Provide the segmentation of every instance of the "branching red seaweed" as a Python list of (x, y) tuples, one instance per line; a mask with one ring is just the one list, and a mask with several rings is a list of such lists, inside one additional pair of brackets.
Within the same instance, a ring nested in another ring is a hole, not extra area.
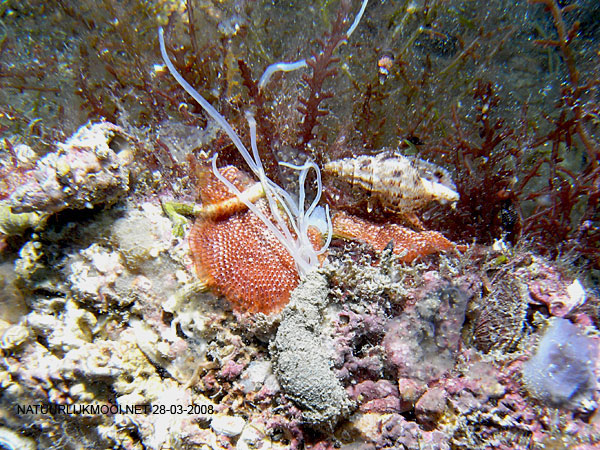
[[(322, 50), (314, 55), (306, 62), (312, 70), (312, 76), (305, 74), (301, 77), (309, 90), (307, 98), (299, 97), (298, 99), (302, 105), (297, 109), (304, 116), (299, 126), (298, 141), (295, 146), (299, 151), (304, 151), (309, 143), (316, 138), (315, 128), (319, 122), (319, 118), (327, 114), (328, 110), (321, 107), (323, 101), (333, 96), (333, 92), (324, 90), (324, 81), (336, 74), (336, 69), (329, 67), (338, 60), (333, 55), (338, 46), (346, 39), (347, 18), (351, 2), (341, 1), (336, 20), (332, 25), (331, 31), (325, 35), (324, 39), (317, 41)], [(323, 158), (317, 158), (320, 162)]]

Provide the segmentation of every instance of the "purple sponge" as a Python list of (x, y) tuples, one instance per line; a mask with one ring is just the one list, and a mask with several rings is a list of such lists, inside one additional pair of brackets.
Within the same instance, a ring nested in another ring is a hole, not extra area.
[(596, 387), (596, 377), (594, 371), (596, 352), (596, 345), (594, 340), (582, 334), (576, 326), (566, 319), (555, 318), (548, 327), (538, 345), (536, 353), (523, 366), (522, 375), (525, 386), (532, 396), (556, 406), (586, 410), (595, 409), (594, 394)]

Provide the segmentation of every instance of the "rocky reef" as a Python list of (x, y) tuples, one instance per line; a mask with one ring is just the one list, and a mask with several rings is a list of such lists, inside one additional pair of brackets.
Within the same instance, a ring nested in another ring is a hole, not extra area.
[(156, 1), (49, 2), (8, 0), (0, 10), (0, 447), (10, 449), (278, 449), (285, 450), (592, 449), (600, 446), (600, 302), (597, 280), (600, 266), (598, 72), (595, 2), (516, 1), (382, 2)]
[[(20, 249), (17, 259), (2, 264), (2, 403), (7, 439), (34, 438), (47, 447), (59, 440), (70, 448), (81, 441), (110, 448), (186, 448), (190, 446), (245, 449), (268, 444), (273, 448), (424, 448), (473, 448), (494, 442), (497, 448), (534, 448), (554, 442), (585, 448), (598, 442), (595, 414), (598, 397), (597, 297), (566, 268), (525, 250), (474, 245), (453, 253), (431, 255), (426, 247), (421, 258), (409, 263), (391, 247), (380, 250), (367, 243), (334, 239), (324, 266), (303, 278), (283, 311), (270, 315), (234, 312), (226, 300), (198, 289), (187, 238), (177, 236), (157, 197), (149, 196), (139, 203), (116, 200), (106, 189), (80, 189), (83, 198), (93, 195), (95, 208), (76, 223), (66, 223), (43, 202), (34, 209), (48, 216)], [(26, 192), (39, 184), (26, 178), (14, 192)], [(90, 124), (77, 132), (78, 139), (99, 129)], [(81, 203), (73, 196), (63, 209), (76, 210)], [(557, 420), (547, 423), (547, 413), (552, 410)]]

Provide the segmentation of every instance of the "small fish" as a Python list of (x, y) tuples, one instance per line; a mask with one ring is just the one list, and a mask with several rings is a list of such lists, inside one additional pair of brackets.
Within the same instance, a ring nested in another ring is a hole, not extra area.
[[(328, 162), (324, 167), (324, 171), (337, 177), (350, 185), (352, 189), (358, 189), (380, 203), (384, 209), (403, 215), (410, 215), (433, 201), (444, 203), (449, 202), (453, 204), (459, 200), (459, 196), (448, 172), (444, 169), (433, 164), (414, 157), (408, 157), (394, 151), (388, 150), (373, 156), (364, 155)], [(369, 208), (372, 209), (372, 204), (369, 200)]]

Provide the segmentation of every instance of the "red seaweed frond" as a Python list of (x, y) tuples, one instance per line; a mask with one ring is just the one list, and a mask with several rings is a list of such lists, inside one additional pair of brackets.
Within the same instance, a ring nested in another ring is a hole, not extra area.
[(259, 145), (259, 153), (267, 174), (271, 178), (275, 179), (278, 175), (278, 168), (277, 159), (274, 154), (274, 143), (279, 140), (272, 116), (265, 106), (265, 98), (261, 89), (259, 89), (258, 84), (253, 78), (249, 67), (242, 59), (238, 59), (238, 65), (242, 79), (242, 83), (247, 90), (250, 98), (255, 108), (255, 118), (257, 125), (257, 139), (262, 139), (262, 145)]
[[(590, 92), (592, 88), (599, 84), (600, 80), (593, 79), (582, 85), (580, 74), (577, 68), (571, 47), (572, 42), (578, 34), (580, 24), (576, 21), (568, 31), (563, 18), (563, 13), (574, 7), (571, 5), (561, 9), (555, 0), (529, 0), (532, 4), (542, 3), (552, 15), (558, 39), (552, 40), (538, 40), (537, 43), (543, 46), (552, 46), (560, 49), (568, 72), (568, 85), (562, 90), (563, 101), (569, 108), (575, 119), (575, 130), (587, 153), (591, 164), (595, 167), (599, 165), (600, 153), (600, 143), (590, 135), (586, 125), (588, 121), (593, 118), (595, 114), (590, 114), (586, 109), (586, 100), (584, 96)], [(599, 105), (594, 105), (597, 109)]]
[(321, 50), (306, 61), (308, 65), (312, 70), (312, 75), (303, 74), (302, 79), (309, 90), (307, 98), (299, 97), (299, 102), (303, 105), (298, 108), (303, 117), (298, 135), (299, 139), (296, 145), (297, 150), (303, 151), (308, 143), (316, 138), (315, 129), (319, 122), (319, 117), (329, 114), (327, 110), (322, 108), (321, 104), (323, 100), (333, 97), (333, 92), (325, 91), (323, 85), (326, 79), (336, 74), (336, 69), (329, 66), (338, 61), (333, 55), (338, 46), (346, 39), (346, 33), (347, 17), (350, 5), (348, 1), (342, 1), (335, 21), (332, 25), (331, 31), (325, 35), (323, 40), (318, 41)]
[(600, 229), (598, 225), (600, 218), (598, 213), (600, 205), (600, 167), (588, 162), (582, 170), (576, 174), (564, 165), (564, 159), (561, 154), (561, 147), (571, 148), (574, 137), (577, 133), (577, 121), (575, 117), (570, 117), (564, 109), (556, 120), (551, 120), (555, 128), (537, 140), (533, 145), (538, 146), (548, 144), (552, 147), (549, 156), (539, 160), (530, 173), (521, 182), (521, 189), (538, 173), (543, 166), (547, 166), (548, 174), (546, 185), (540, 190), (523, 196), (522, 201), (532, 201), (535, 205), (532, 213), (524, 222), (523, 231), (527, 238), (536, 245), (541, 252), (556, 257), (569, 250), (575, 250), (587, 256), (594, 265), (600, 265)]
[[(522, 202), (532, 202), (533, 212), (524, 220), (523, 233), (539, 251), (552, 257), (574, 251), (588, 259), (582, 263), (600, 266), (600, 189), (600, 144), (588, 130), (600, 113), (600, 107), (594, 99), (600, 80), (593, 77), (583, 81), (576, 65), (572, 44), (578, 33), (580, 23), (576, 22), (567, 30), (563, 16), (571, 7), (560, 8), (555, 0), (530, 0), (531, 3), (542, 3), (551, 14), (556, 32), (556, 38), (535, 41), (540, 45), (560, 49), (566, 67), (567, 79), (563, 85), (560, 99), (556, 106), (559, 112), (557, 117), (543, 116), (552, 126), (549, 132), (536, 138), (531, 144), (532, 148), (550, 148), (548, 156), (540, 158), (528, 174), (521, 180), (519, 190), (523, 192), (525, 185), (543, 171), (547, 172), (545, 185), (536, 192), (522, 194)], [(580, 148), (585, 149), (585, 156), (579, 165), (574, 167), (576, 157), (570, 154)]]
[[(455, 179), (460, 198), (456, 208), (456, 213), (451, 215), (441, 214), (441, 225), (451, 239), (468, 240), (476, 236), (482, 242), (489, 242), (507, 232), (511, 240), (517, 237), (520, 231), (520, 218), (518, 208), (513, 204), (517, 196), (513, 186), (516, 164), (508, 164), (511, 159), (520, 159), (521, 153), (515, 142), (516, 132), (506, 125), (503, 119), (496, 117), (495, 111), (500, 99), (495, 93), (492, 84), (479, 81), (474, 90), (473, 96), (476, 101), (476, 122), (478, 126), (477, 135), (473, 136), (465, 130), (465, 126), (459, 119), (455, 107), (452, 112), (453, 131), (439, 146), (429, 150), (436, 153), (455, 167)], [(433, 220), (440, 219), (434, 210)]]

